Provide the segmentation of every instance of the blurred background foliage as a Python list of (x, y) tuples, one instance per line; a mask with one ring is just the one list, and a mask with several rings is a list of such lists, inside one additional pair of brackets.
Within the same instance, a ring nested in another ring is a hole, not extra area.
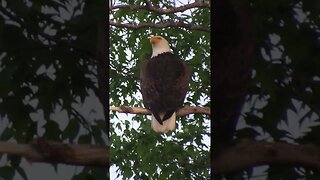
[[(97, 33), (98, 23), (105, 9), (100, 8), (106, 6), (106, 2), (102, 1), (73, 0), (63, 1), (50, 0), (46, 1), (16, 0), (18, 1), (1, 0), (0, 7), (0, 140), (21, 143), (29, 143), (34, 138), (40, 136), (48, 140), (68, 143), (105, 144), (106, 140), (105, 123), (102, 111), (102, 106), (97, 97), (98, 86), (97, 81), (97, 69), (95, 56), (97, 43)], [(20, 165), (21, 158), (2, 155), (1, 160), (5, 165), (0, 168), (0, 177), (12, 180), (17, 172), (23, 179), (31, 179)], [(108, 170), (86, 167), (77, 172), (74, 168), (74, 179), (106, 179)], [(57, 165), (53, 165), (56, 170)]]
[[(279, 1), (257, 0), (247, 0), (247, 5), (251, 7), (254, 19), (254, 26), (257, 56), (254, 62), (253, 73), (253, 82), (248, 97), (238, 124), (237, 139), (250, 138), (258, 140), (284, 142), (298, 144), (319, 144), (320, 140), (319, 122), (320, 102), (320, 29), (320, 1), (314, 1), (289, 0)], [(245, 171), (237, 173), (239, 178), (250, 179), (320, 179), (320, 172), (306, 167), (295, 167), (274, 165), (251, 168)]]
[[(210, 164), (209, 146), (210, 126), (209, 115), (190, 115), (177, 118), (178, 125), (175, 131), (164, 134), (155, 133), (151, 128), (150, 116), (140, 115), (125, 115), (110, 111), (110, 163), (116, 171), (118, 176), (124, 179), (132, 178), (137, 179), (210, 179)], [(143, 107), (139, 84), (139, 76), (141, 63), (151, 57), (151, 45), (148, 38), (152, 35), (160, 35), (166, 38), (174, 51), (180, 58), (188, 63), (192, 70), (192, 78), (189, 91), (185, 101), (185, 105), (196, 106), (210, 106), (210, 92), (211, 88), (210, 81), (210, 32), (190, 30), (182, 27), (168, 28), (147, 28), (133, 29), (110, 26), (109, 33), (110, 38), (109, 45), (109, 53), (110, 67), (109, 71), (110, 97), (110, 106), (117, 106), (123, 105), (133, 107)], [(210, 8), (195, 8), (183, 12), (171, 14), (157, 14), (144, 9), (131, 11), (131, 9), (122, 8), (109, 10), (110, 21), (124, 24), (152, 23), (181, 22), (210, 27)], [(154, 5), (164, 9), (171, 7), (180, 6), (188, 2), (166, 0), (164, 1), (151, 1)], [(133, 1), (113, 1), (112, 5), (127, 4), (145, 5), (143, 0)]]

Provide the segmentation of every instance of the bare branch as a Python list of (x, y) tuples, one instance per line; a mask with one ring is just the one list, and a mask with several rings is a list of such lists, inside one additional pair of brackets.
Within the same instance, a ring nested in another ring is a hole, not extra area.
[[(184, 106), (184, 107), (178, 110), (177, 112), (177, 116), (185, 116), (189, 114), (204, 114), (211, 115), (211, 111), (209, 107), (198, 107)], [(145, 115), (151, 115), (151, 111), (148, 110), (148, 109), (137, 107), (130, 107), (126, 106), (112, 107), (110, 105), (109, 109), (112, 111), (116, 111), (120, 113), (140, 114)]]
[(123, 28), (135, 29), (148, 28), (159, 28), (176, 27), (180, 27), (185, 28), (191, 30), (197, 30), (206, 32), (210, 32), (210, 27), (200, 26), (201, 25), (188, 24), (180, 22), (169, 22), (156, 24), (150, 23), (129, 24), (122, 24), (118, 22), (110, 21), (109, 20), (109, 24), (112, 26)]
[(150, 1), (146, 1), (147, 6), (142, 5), (130, 4), (124, 4), (112, 6), (113, 7), (109, 8), (109, 11), (111, 11), (115, 9), (120, 9), (124, 8), (132, 10), (138, 10), (143, 9), (151, 11), (155, 13), (162, 14), (169, 14), (186, 11), (186, 10), (194, 8), (210, 8), (210, 4), (202, 0), (198, 0), (193, 3), (188, 4), (177, 7), (173, 7), (165, 9), (159, 8), (152, 5)]
[(214, 172), (218, 174), (232, 172), (241, 170), (259, 165), (270, 164), (280, 164), (300, 166), (311, 167), (320, 170), (320, 147), (313, 145), (298, 145), (283, 143), (275, 142), (277, 143), (261, 142), (248, 140), (244, 140), (233, 147), (230, 148), (213, 158), (212, 165)]
[(37, 162), (43, 162), (60, 163), (76, 165), (91, 166), (97, 166), (108, 167), (108, 147), (99, 145), (91, 145), (69, 144), (55, 143), (44, 141), (43, 139), (37, 140), (31, 144), (17, 144), (5, 142), (0, 142), (0, 154), (4, 154), (20, 156), (24, 157), (30, 161)]

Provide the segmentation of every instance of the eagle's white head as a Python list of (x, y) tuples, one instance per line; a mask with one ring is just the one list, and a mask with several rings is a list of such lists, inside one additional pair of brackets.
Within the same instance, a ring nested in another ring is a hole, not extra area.
[(152, 45), (152, 56), (150, 57), (154, 57), (162, 53), (167, 52), (171, 52), (171, 50), (169, 44), (167, 40), (160, 36), (151, 36), (150, 38), (150, 42)]

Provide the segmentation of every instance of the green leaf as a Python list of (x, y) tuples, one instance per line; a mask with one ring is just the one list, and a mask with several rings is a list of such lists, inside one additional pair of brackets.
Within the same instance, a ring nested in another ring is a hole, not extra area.
[(64, 139), (68, 138), (70, 142), (74, 142), (73, 141), (77, 136), (79, 133), (80, 127), (79, 120), (76, 118), (71, 118), (67, 126), (63, 132), (62, 135), (62, 139)]
[(89, 134), (85, 135), (81, 135), (79, 138), (78, 142), (84, 144), (90, 144), (92, 139), (92, 136)]
[(4, 179), (8, 180), (12, 180), (14, 176), (15, 173), (14, 168), (7, 166), (2, 166), (4, 167), (0, 167), (0, 177), (2, 177)]
[(48, 120), (44, 126), (43, 127), (45, 130), (45, 132), (43, 136), (47, 139), (49, 140), (60, 141), (61, 139), (61, 135), (62, 133), (58, 124), (58, 123), (52, 120)]
[(10, 139), (10, 138), (14, 136), (15, 131), (11, 128), (5, 128), (1, 135), (1, 139), (2, 141), (6, 141)]
[(23, 168), (19, 167), (16, 167), (16, 170), (19, 174), (24, 180), (28, 180), (27, 176)]

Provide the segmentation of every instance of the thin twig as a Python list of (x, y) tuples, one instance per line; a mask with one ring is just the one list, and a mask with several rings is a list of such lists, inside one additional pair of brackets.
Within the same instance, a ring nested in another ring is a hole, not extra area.
[(187, 10), (193, 8), (210, 8), (210, 4), (204, 1), (200, 0), (199, 0), (192, 3), (188, 4), (177, 7), (173, 7), (165, 9), (159, 8), (154, 6), (149, 2), (151, 1), (146, 1), (147, 6), (142, 5), (130, 4), (124, 4), (112, 6), (109, 10), (110, 11), (117, 9), (122, 9), (124, 8), (132, 10), (138, 10), (143, 9), (151, 11), (155, 13), (162, 14), (169, 14), (186, 11)]
[(182, 23), (183, 22), (169, 22), (156, 24), (150, 23), (129, 24), (122, 24), (118, 22), (110, 21), (109, 20), (109, 24), (112, 26), (113, 26), (121, 28), (138, 29), (145, 28), (161, 28), (176, 27), (180, 27), (185, 28), (191, 30), (197, 30), (206, 32), (210, 32), (210, 27), (206, 27), (198, 25)]

